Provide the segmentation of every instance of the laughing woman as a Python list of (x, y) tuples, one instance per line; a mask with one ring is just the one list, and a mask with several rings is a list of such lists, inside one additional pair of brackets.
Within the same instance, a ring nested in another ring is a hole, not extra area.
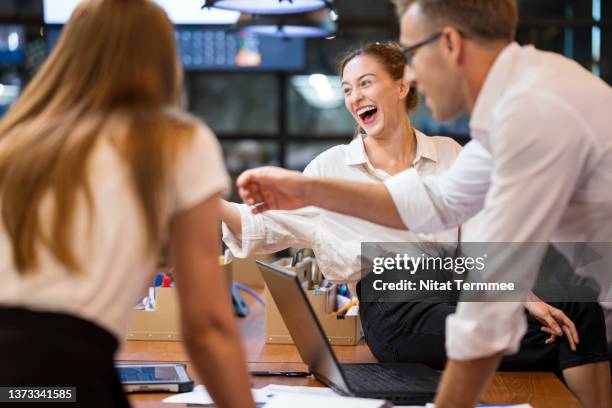
[[(415, 108), (418, 102), (418, 94), (403, 81), (404, 60), (396, 44), (368, 44), (346, 55), (340, 64), (345, 105), (357, 123), (359, 130), (351, 143), (334, 147), (317, 156), (303, 172), (312, 177), (323, 176), (378, 183), (405, 169), (414, 167), (423, 175), (441, 173), (452, 164), (460, 150), (460, 146), (451, 138), (427, 136), (412, 127), (407, 112)], [(354, 288), (360, 277), (360, 246), (365, 237), (372, 241), (387, 242), (429, 240), (409, 232), (383, 227), (355, 218), (312, 207), (295, 211), (275, 211), (253, 216), (245, 205), (222, 202), (224, 240), (235, 256), (245, 257), (251, 254), (271, 253), (288, 247), (309, 247), (315, 251), (320, 268), (328, 279), (347, 282)], [(436, 235), (436, 239), (448, 242), (458, 242), (458, 229), (453, 229)]]
[[(413, 128), (406, 113), (417, 105), (417, 95), (404, 80), (404, 59), (397, 45), (376, 43), (364, 46), (348, 53), (342, 60), (339, 67), (346, 108), (352, 115), (361, 130), (351, 143), (334, 147), (317, 156), (304, 170), (304, 174), (315, 177), (331, 177), (349, 180), (379, 183), (402, 170), (413, 167), (422, 175), (439, 174), (451, 166), (461, 147), (450, 138), (427, 136)], [(223, 239), (235, 256), (244, 257), (254, 254), (270, 253), (290, 247), (308, 247), (314, 250), (320, 269), (328, 280), (345, 282), (359, 295), (355, 289), (361, 277), (361, 242), (413, 242), (417, 255), (432, 247), (425, 244), (432, 241), (454, 243), (459, 242), (459, 229), (455, 228), (438, 234), (425, 236), (373, 224), (363, 220), (313, 207), (292, 211), (269, 211), (254, 216), (247, 206), (222, 202)], [(572, 368), (579, 368), (588, 374), (593, 363), (606, 358), (602, 310), (597, 304), (559, 304), (557, 308), (535, 299), (526, 306), (529, 311), (529, 330), (522, 341), (520, 353), (504, 358), (502, 369), (564, 371), (569, 386), (578, 396), (596, 393), (586, 378), (574, 375)], [(382, 362), (421, 362), (442, 370), (446, 361), (445, 346), (445, 321), (447, 316), (455, 311), (456, 305), (452, 303), (410, 302), (360, 302), (360, 313), (366, 341), (374, 355)], [(569, 334), (560, 340), (542, 331), (543, 324), (548, 332), (564, 327)], [(572, 321), (577, 321), (580, 338)]]

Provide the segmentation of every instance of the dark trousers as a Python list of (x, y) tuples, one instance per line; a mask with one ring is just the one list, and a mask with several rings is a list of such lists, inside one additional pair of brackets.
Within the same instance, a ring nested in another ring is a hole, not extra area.
[[(415, 302), (409, 303), (387, 302), (361, 302), (360, 307), (360, 316), (366, 342), (374, 355), (380, 362), (420, 362), (436, 369), (443, 369), (446, 363), (445, 336), (445, 323), (447, 316), (455, 312), (457, 305), (449, 303), (437, 303)], [(608, 360), (607, 346), (605, 334), (605, 323), (601, 306), (596, 303), (551, 303), (551, 305), (564, 311), (576, 326), (580, 342), (575, 353), (571, 350), (565, 337), (559, 338), (552, 344), (548, 345), (544, 342), (549, 336), (541, 331), (542, 324), (527, 314), (528, 330), (521, 342), (519, 353), (504, 356), (499, 370), (512, 371), (552, 371), (557, 373), (566, 368)]]
[[(26, 406), (45, 407), (58, 407), (62, 406), (90, 408), (127, 408), (129, 404), (121, 386), (113, 363), (113, 359), (118, 343), (113, 335), (93, 323), (66, 314), (39, 312), (18, 308), (0, 308), (0, 386), (67, 386), (76, 387), (76, 403), (49, 402), (45, 403), (14, 403), (15, 407), (25, 408)], [(2, 402), (3, 407), (9, 405)]]

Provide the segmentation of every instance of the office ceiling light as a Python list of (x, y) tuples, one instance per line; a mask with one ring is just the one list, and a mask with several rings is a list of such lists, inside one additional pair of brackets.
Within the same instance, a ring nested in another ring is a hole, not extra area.
[(19, 86), (15, 85), (8, 85), (0, 84), (0, 111), (4, 112), (6, 110), (5, 106), (12, 105), (17, 99), (21, 90)]
[(239, 11), (244, 13), (255, 14), (286, 14), (303, 13), (318, 10), (326, 7), (331, 8), (331, 1), (327, 0), (205, 0), (204, 7), (214, 7), (222, 9)]
[(341, 79), (337, 76), (331, 76), (320, 74), (313, 74), (311, 75), (296, 75), (291, 78), (291, 84), (305, 100), (311, 106), (321, 109), (335, 109), (343, 105), (344, 99), (341, 87)]
[(249, 14), (243, 13), (236, 24), (231, 29), (241, 31), (263, 35), (281, 37), (285, 38), (328, 37), (332, 35), (336, 32), (336, 23), (332, 21), (329, 9), (322, 9), (316, 11), (304, 13), (284, 15), (269, 15)]

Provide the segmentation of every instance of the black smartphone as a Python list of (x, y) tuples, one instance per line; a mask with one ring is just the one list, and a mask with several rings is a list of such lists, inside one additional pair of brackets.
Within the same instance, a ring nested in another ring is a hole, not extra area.
[(167, 363), (163, 364), (116, 364), (115, 366), (124, 389), (127, 392), (188, 392), (193, 390), (193, 380), (189, 377), (185, 364)]

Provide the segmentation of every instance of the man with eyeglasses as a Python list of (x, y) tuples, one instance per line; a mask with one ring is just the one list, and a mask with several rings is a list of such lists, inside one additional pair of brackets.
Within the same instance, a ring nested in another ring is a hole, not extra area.
[[(407, 64), (405, 77), (424, 94), (436, 120), (445, 121), (465, 112), (470, 113), (470, 132), (473, 140), (467, 144), (452, 167), (441, 176), (421, 177), (412, 168), (389, 179), (382, 185), (304, 177), (300, 173), (269, 167), (247, 171), (240, 176), (238, 184), (243, 199), (257, 212), (273, 209), (292, 209), (313, 205), (362, 218), (388, 226), (429, 233), (456, 226), (481, 211), (482, 229), (479, 239), (484, 242), (612, 242), (612, 132), (609, 125), (612, 112), (612, 89), (574, 62), (559, 55), (521, 46), (513, 42), (518, 16), (515, 0), (395, 0), (401, 24), (401, 41)], [(503, 353), (515, 352), (525, 331), (525, 320), (520, 302), (475, 303), (462, 302), (447, 321), (447, 352), (449, 359), (436, 400), (436, 407), (473, 407), (490, 381)], [(593, 400), (580, 402), (586, 407), (612, 407), (609, 364), (604, 350), (594, 350), (590, 369), (568, 368), (569, 374), (591, 378)], [(488, 271), (490, 280), (533, 283), (544, 251), (537, 251), (518, 269), (508, 262)], [(599, 280), (601, 300), (612, 300), (612, 264), (607, 268), (583, 272)], [(603, 377), (607, 386), (601, 386)]]

